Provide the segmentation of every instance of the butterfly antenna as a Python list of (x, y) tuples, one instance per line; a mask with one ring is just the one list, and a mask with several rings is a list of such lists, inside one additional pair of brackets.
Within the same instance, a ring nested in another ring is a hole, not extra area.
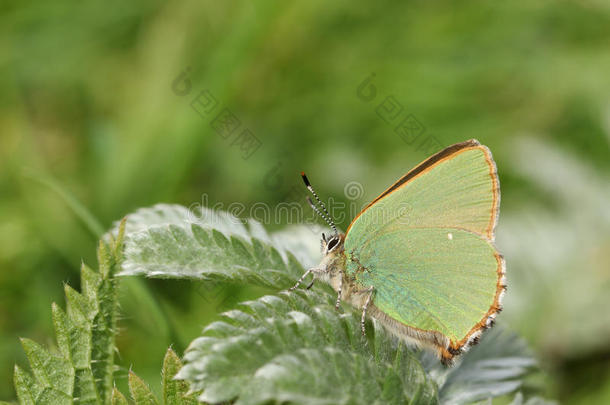
[(325, 214), (321, 212), (318, 208), (313, 202), (309, 196), (307, 196), (306, 199), (310, 206), (318, 215), (324, 219), (326, 223), (334, 229), (335, 229), (334, 224)]
[(335, 234), (339, 234), (338, 233), (336, 226), (325, 206), (311, 185), (307, 177), (304, 172), (301, 172), (301, 175), (305, 184), (307, 188), (312, 194), (322, 209), (323, 212), (321, 212), (311, 199), (312, 198), (307, 197), (307, 200), (312, 209), (326, 221), (329, 226), (331, 226), (335, 233)]

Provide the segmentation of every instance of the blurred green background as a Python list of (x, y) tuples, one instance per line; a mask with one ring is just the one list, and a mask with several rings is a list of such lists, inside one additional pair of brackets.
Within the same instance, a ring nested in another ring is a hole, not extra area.
[[(0, 13), (0, 399), (13, 400), (12, 365), (27, 365), (18, 338), (23, 335), (44, 343), (52, 343), (51, 302), (63, 303), (62, 282), (78, 288), (80, 261), (94, 265), (97, 234), (134, 209), (160, 202), (216, 204), (301, 201), (299, 170), (306, 170), (321, 196), (347, 202), (343, 186), (354, 180), (365, 186), (358, 203), (364, 205), (435, 148), (475, 137), (490, 147), (497, 161), (502, 188), (502, 206), (497, 243), (507, 259), (509, 288), (502, 319), (529, 341), (548, 376), (541, 384), (546, 396), (568, 403), (610, 404), (610, 3), (604, 0), (515, 2), (381, 1), (359, 4), (353, 2), (209, 1), (164, 2), (150, 1), (56, 2), (3, 1)], [(123, 280), (119, 380), (130, 366), (158, 390), (160, 364), (168, 344), (181, 351), (219, 311), (261, 291), (237, 285), (226, 288), (175, 281)], [(226, 139), (214, 130), (211, 120), (225, 107), (240, 121), (240, 128)], [(393, 129), (408, 114), (426, 129), (414, 140), (401, 138)], [(204, 90), (218, 102), (213, 113), (199, 115), (190, 104)], [(387, 124), (377, 108), (390, 96), (402, 106), (401, 116)], [(246, 127), (259, 143), (256, 151), (235, 140)], [(374, 73), (373, 81), (361, 89), (376, 92), (370, 101), (357, 88)], [(270, 229), (281, 229), (284, 224), (267, 224)]]

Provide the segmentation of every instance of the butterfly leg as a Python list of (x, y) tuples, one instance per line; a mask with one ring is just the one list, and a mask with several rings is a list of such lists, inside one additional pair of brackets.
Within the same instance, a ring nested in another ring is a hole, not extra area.
[(372, 286), (367, 289), (361, 292), (364, 293), (369, 293), (364, 305), (363, 308), (361, 320), (361, 327), (362, 335), (365, 336), (366, 334), (365, 324), (366, 314), (367, 309), (372, 299), (374, 292), (374, 286), (373, 288)]
[(338, 295), (336, 300), (335, 309), (338, 310), (340, 306), (342, 293), (343, 282), (343, 278), (341, 278), (339, 283), (338, 290)]
[[(314, 271), (314, 269), (308, 269), (299, 279), (295, 285), (288, 290), (291, 291), (292, 291), (296, 289), (305, 279), (308, 275)], [(308, 290), (313, 284), (313, 279), (312, 281), (308, 287), (307, 286)]]

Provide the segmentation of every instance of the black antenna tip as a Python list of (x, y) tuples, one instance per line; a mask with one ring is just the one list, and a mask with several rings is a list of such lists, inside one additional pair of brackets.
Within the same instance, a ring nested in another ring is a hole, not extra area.
[(301, 172), (301, 176), (304, 182), (307, 187), (311, 187), (311, 185), (305, 173), (303, 172)]

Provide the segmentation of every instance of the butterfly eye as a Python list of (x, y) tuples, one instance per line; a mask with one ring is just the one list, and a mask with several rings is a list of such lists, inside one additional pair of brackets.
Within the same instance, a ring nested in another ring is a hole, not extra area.
[(330, 239), (327, 246), (327, 250), (330, 251), (338, 245), (339, 239), (337, 238), (334, 238)]

